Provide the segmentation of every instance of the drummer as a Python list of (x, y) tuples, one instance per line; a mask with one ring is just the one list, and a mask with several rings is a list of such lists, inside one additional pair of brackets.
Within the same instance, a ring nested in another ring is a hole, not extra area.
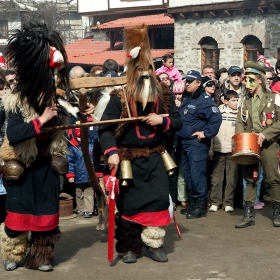
[[(245, 70), (245, 78), (244, 82), (247, 90), (247, 94), (243, 99), (238, 114), (236, 125), (236, 134), (243, 132), (254, 133), (258, 134), (258, 143), (261, 148), (261, 161), (266, 177), (266, 181), (270, 186), (270, 192), (273, 203), (273, 227), (280, 227), (280, 175), (278, 171), (278, 155), (280, 139), (276, 138), (280, 133), (280, 102), (275, 101), (275, 95), (266, 88), (266, 84), (265, 69), (258, 63), (247, 61), (244, 66)], [(246, 195), (244, 199), (245, 203), (244, 210), (244, 214), (241, 222), (235, 225), (236, 228), (244, 228), (255, 224), (254, 213), (254, 205), (256, 197), (257, 186), (258, 178), (254, 175), (259, 174), (259, 164), (253, 165), (242, 165), (242, 175), (246, 182)]]

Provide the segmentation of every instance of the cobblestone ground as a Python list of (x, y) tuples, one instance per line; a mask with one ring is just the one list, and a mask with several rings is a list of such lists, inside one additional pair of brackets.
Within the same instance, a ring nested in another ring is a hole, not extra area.
[(63, 237), (56, 247), (56, 255), (54, 265), (54, 271), (47, 273), (25, 269), (22, 265), (13, 272), (6, 272), (1, 264), (0, 269), (0, 279), (15, 280), (76, 279), (82, 280), (87, 279), (146, 279), (167, 279), (218, 280), (248, 280), (263, 279), (276, 280), (280, 279), (280, 228), (272, 228), (272, 202), (265, 201), (266, 205), (263, 210), (256, 211), (256, 225), (243, 229), (235, 229), (233, 225), (240, 220), (243, 210), (237, 207), (232, 214), (225, 213), (222, 209), (215, 213), (208, 213), (207, 217), (194, 220), (187, 220), (180, 212), (180, 207), (175, 213), (183, 236), (179, 239), (173, 222), (169, 227), (165, 241), (164, 251), (168, 254), (169, 263), (157, 263), (144, 254), (140, 256), (135, 264), (124, 264), (115, 252), (112, 264), (107, 262), (107, 231), (96, 231), (97, 218), (88, 219), (82, 218), (76, 218), (69, 220), (61, 220), (60, 225)]

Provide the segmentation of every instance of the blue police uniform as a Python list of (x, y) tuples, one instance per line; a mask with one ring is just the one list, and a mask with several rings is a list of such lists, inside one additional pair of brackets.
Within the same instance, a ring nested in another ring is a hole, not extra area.
[[(207, 199), (207, 158), (211, 143), (211, 139), (217, 134), (222, 120), (221, 114), (218, 108), (210, 96), (203, 92), (205, 90), (201, 85), (194, 94), (186, 97), (179, 108), (180, 114), (183, 121), (183, 127), (177, 134), (181, 141), (183, 150), (182, 153), (182, 163), (184, 175), (189, 191), (189, 195), (194, 199)], [(196, 136), (192, 136), (192, 133), (203, 131), (206, 138), (200, 140), (201, 142), (198, 141)]]

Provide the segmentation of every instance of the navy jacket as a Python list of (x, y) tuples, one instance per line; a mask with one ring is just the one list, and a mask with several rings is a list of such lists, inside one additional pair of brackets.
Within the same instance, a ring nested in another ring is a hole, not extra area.
[[(75, 184), (81, 184), (89, 182), (90, 180), (84, 161), (83, 155), (81, 150), (81, 146), (74, 146), (70, 145), (69, 148), (69, 153), (66, 157), (69, 162), (69, 167), (67, 175), (66, 173), (66, 178), (69, 178), (74, 177), (75, 179)], [(89, 142), (89, 153), (92, 161), (93, 163), (93, 144)]]
[(176, 133), (181, 138), (183, 147), (186, 145), (193, 145), (198, 146), (199, 142), (197, 141), (196, 136), (190, 136), (194, 133), (200, 131), (204, 131), (205, 139), (202, 139), (201, 143), (205, 143), (210, 146), (211, 140), (218, 132), (222, 121), (222, 117), (220, 112), (217, 106), (213, 101), (211, 97), (204, 92), (204, 88), (202, 86), (192, 95), (188, 95), (184, 100), (179, 108), (180, 115), (183, 122), (183, 126), (181, 130)]

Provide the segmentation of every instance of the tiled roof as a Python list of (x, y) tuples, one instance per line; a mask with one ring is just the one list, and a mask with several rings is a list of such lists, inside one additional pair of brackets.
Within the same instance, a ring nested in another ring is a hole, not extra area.
[[(66, 51), (68, 56), (69, 63), (78, 64), (98, 65), (102, 65), (106, 59), (112, 59), (116, 60), (119, 65), (123, 65), (125, 63), (126, 53), (122, 48), (122, 42), (117, 42), (114, 47), (119, 50), (110, 51), (110, 41), (93, 41), (92, 38), (86, 38), (77, 41), (71, 44), (65, 46)], [(171, 49), (157, 49), (155, 50), (151, 50), (152, 55), (153, 59), (160, 58), (165, 54), (173, 54), (175, 50)]]
[(167, 14), (156, 14), (156, 15), (136, 16), (137, 17), (125, 18), (121, 18), (116, 20), (101, 24), (92, 28), (93, 30), (100, 29), (108, 29), (121, 28), (125, 26), (140, 25), (144, 23), (148, 26), (159, 25), (170, 25), (174, 24), (174, 19), (170, 18)]

